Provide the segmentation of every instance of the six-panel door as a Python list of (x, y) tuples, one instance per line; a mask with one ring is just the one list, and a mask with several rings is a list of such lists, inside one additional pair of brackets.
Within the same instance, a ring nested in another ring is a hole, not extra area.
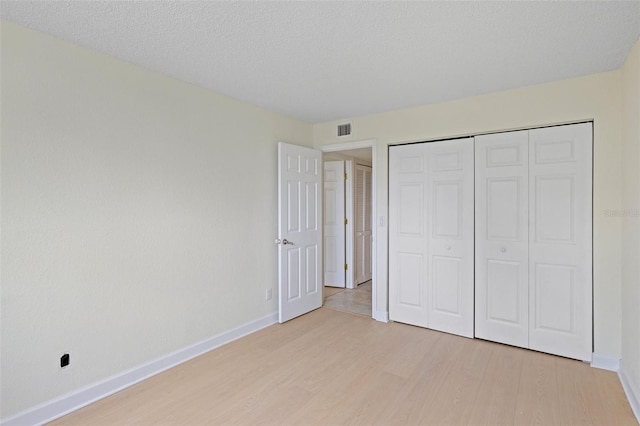
[[(479, 136), (475, 138), (475, 181), (475, 215), (471, 218), (475, 255), (470, 275), (462, 265), (465, 254), (458, 253), (460, 224), (466, 223), (464, 204), (465, 173), (456, 174), (455, 146), (460, 140), (390, 147), (389, 156), (389, 307), (391, 320), (467, 335), (452, 325), (456, 316), (473, 318), (475, 301), (475, 336), (486, 339), (583, 360), (591, 360), (592, 339), (592, 123), (571, 125)], [(459, 291), (461, 282), (470, 283), (471, 292)], [(471, 304), (462, 303), (466, 294), (471, 294)]]
[(473, 139), (467, 138), (461, 140), (391, 147), (390, 152), (389, 272), (391, 281), (390, 290), (390, 319), (470, 337), (473, 337)]
[(278, 253), (279, 263), (279, 322), (284, 322), (322, 306), (322, 180), (322, 153), (316, 150), (279, 142), (278, 147), (278, 190), (279, 206), (278, 211), (279, 249)]

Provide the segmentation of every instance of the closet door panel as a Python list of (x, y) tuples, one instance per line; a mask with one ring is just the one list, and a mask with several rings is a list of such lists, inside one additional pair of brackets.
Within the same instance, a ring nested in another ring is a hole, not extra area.
[(529, 150), (530, 166), (529, 199), (531, 215), (530, 220), (530, 275), (529, 280), (530, 348), (541, 351), (589, 361), (592, 353), (592, 167), (592, 123), (574, 125), (554, 127), (530, 130)]
[(475, 138), (475, 220), (475, 337), (528, 348), (528, 195), (528, 131), (519, 131), (479, 136)]
[(427, 217), (429, 236), (428, 268), (430, 272), (427, 287), (429, 298), (429, 328), (473, 338), (473, 299), (474, 287), (473, 264), (473, 165), (474, 151), (472, 138), (465, 139), (430, 143), (426, 144), (429, 162), (427, 177), (429, 187), (427, 197), (431, 202)]
[(427, 253), (428, 247), (426, 215), (428, 204), (426, 176), (427, 163), (426, 144), (392, 146), (389, 151), (389, 312), (391, 320), (424, 327), (428, 327), (427, 282)]
[(371, 167), (358, 164), (355, 169), (356, 181), (355, 212), (354, 216), (355, 222), (355, 280), (356, 284), (362, 284), (372, 278), (371, 250), (372, 232), (371, 210), (372, 208), (371, 194), (372, 178), (372, 171)]

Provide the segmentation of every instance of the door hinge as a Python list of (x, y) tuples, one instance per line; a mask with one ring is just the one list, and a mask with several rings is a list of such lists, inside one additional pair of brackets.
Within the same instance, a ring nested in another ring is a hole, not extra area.
[(344, 268), (346, 270), (348, 270), (348, 264), (345, 263)]
[(347, 180), (348, 176), (346, 172), (344, 174), (344, 179)]
[(344, 223), (346, 226), (348, 224), (348, 220), (349, 219), (345, 218)]

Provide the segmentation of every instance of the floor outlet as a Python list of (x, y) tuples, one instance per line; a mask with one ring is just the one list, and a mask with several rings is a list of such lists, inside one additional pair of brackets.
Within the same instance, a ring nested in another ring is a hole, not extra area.
[(266, 289), (265, 295), (265, 299), (267, 300), (271, 300), (272, 298), (272, 289), (270, 288), (268, 289)]

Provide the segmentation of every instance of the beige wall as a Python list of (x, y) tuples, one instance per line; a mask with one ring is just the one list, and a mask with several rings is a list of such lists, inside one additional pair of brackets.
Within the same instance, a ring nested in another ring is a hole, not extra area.
[(622, 125), (623, 154), (622, 159), (623, 217), (622, 228), (622, 368), (632, 387), (636, 401), (640, 403), (640, 41), (637, 41), (622, 69), (623, 116)]
[[(621, 342), (621, 261), (621, 218), (606, 216), (606, 210), (621, 209), (621, 98), (620, 71), (611, 72), (490, 94), (439, 104), (423, 106), (351, 119), (354, 133), (349, 139), (335, 137), (337, 121), (314, 125), (314, 145), (318, 147), (330, 144), (369, 139), (377, 139), (378, 168), (377, 173), (377, 216), (387, 216), (387, 150), (389, 144), (437, 139), (487, 132), (585, 120), (594, 120), (594, 324), (595, 352), (604, 355), (619, 357)], [(387, 228), (378, 228), (377, 251), (377, 310), (387, 311)]]
[[(277, 214), (277, 140), (311, 146), (311, 126), (152, 72), (2, 21), (1, 132), (2, 153), (1, 280), (1, 418), (6, 418), (20, 411), (277, 311), (277, 300), (265, 301), (265, 288), (277, 286), (276, 218)], [(58, 364), (63, 352), (71, 352), (71, 367), (61, 370)]]

